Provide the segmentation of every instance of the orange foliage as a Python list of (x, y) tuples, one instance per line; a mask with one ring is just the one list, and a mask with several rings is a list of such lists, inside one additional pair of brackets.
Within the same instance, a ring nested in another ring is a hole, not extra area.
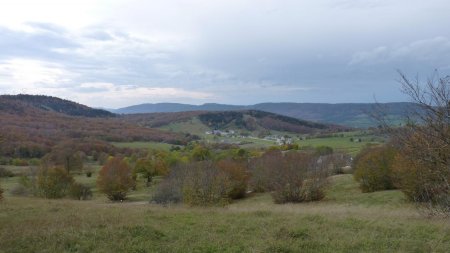
[(133, 180), (131, 168), (120, 158), (116, 157), (109, 160), (102, 168), (99, 173), (97, 180), (97, 184), (99, 189), (102, 193), (106, 194), (109, 199), (115, 201), (120, 200), (124, 200), (126, 196), (128, 191), (135, 185), (135, 181)]

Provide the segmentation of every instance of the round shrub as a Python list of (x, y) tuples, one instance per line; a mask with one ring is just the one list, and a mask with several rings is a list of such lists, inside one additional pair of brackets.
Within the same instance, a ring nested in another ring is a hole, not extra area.
[(158, 203), (170, 203), (182, 201), (184, 203), (193, 206), (203, 206), (222, 205), (227, 203), (231, 200), (229, 195), (233, 188), (229, 176), (214, 163), (210, 161), (204, 161), (200, 162), (194, 162), (186, 164), (181, 164), (171, 169), (170, 173), (160, 184), (152, 200)]
[(99, 172), (97, 180), (97, 184), (100, 191), (101, 192), (107, 195), (108, 199), (113, 201), (124, 200), (126, 197), (127, 193), (135, 184), (132, 175), (132, 171), (128, 164), (118, 157), (113, 158), (109, 159)]
[(450, 187), (448, 182), (450, 182), (450, 171), (446, 168), (440, 167), (435, 165), (431, 166), (427, 163), (421, 162), (419, 159), (413, 160), (408, 159), (404, 156), (399, 154), (395, 158), (393, 170), (396, 179), (395, 182), (396, 186), (406, 195), (408, 199), (414, 202), (424, 203), (428, 203), (429, 205), (445, 209), (449, 212), (450, 210)]
[(218, 161), (217, 165), (220, 170), (224, 172), (226, 177), (227, 177), (229, 182), (228, 197), (232, 199), (237, 199), (244, 198), (246, 194), (247, 190), (249, 176), (244, 162), (237, 161), (229, 159), (227, 160)]
[(354, 179), (359, 182), (360, 187), (363, 192), (370, 192), (393, 189), (395, 188), (393, 181), (393, 176), (392, 169), (395, 156), (397, 152), (392, 146), (384, 146), (380, 147), (370, 147), (365, 149), (355, 158), (354, 165)]
[(57, 167), (53, 167), (49, 168), (41, 168), (38, 173), (37, 180), (37, 187), (39, 194), (47, 198), (61, 198), (66, 196), (67, 192), (74, 181), (73, 178), (65, 169)]
[(91, 199), (93, 194), (92, 193), (91, 189), (87, 186), (79, 183), (73, 183), (70, 188), (69, 192), (69, 196), (74, 199), (79, 200), (87, 200)]

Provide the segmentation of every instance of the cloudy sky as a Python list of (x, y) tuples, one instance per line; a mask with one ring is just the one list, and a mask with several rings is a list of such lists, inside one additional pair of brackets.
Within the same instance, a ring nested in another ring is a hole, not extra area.
[(429, 77), (437, 69), (442, 76), (450, 74), (450, 1), (444, 0), (190, 0), (0, 0), (0, 94), (13, 94), (22, 93), (51, 95), (69, 99), (92, 106), (114, 108), (146, 102), (151, 103), (159, 102), (251, 104), (261, 102), (322, 102), (333, 103), (346, 102), (403, 101), (407, 100), (399, 91), (397, 68), (411, 76)]

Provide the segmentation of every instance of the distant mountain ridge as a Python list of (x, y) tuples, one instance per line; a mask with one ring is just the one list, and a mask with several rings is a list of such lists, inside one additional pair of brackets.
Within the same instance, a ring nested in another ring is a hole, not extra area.
[[(338, 104), (318, 103), (263, 103), (252, 105), (233, 105), (209, 103), (201, 105), (195, 105), (175, 103), (158, 103), (154, 104), (143, 104), (126, 107), (114, 110), (112, 112), (123, 114), (146, 113), (173, 112), (200, 111), (224, 111), (247, 110), (256, 110), (268, 112), (304, 120), (343, 125), (351, 127), (367, 127), (376, 126), (377, 122), (372, 119), (370, 114), (377, 110), (377, 104), (373, 103), (342, 103)], [(392, 122), (400, 122), (404, 117), (407, 111), (414, 108), (415, 104), (406, 102), (394, 102), (392, 103), (385, 103), (379, 104), (385, 113)]]
[(17, 110), (18, 113), (26, 107), (32, 107), (37, 109), (65, 114), (66, 115), (75, 116), (92, 117), (90, 118), (99, 117), (115, 117), (116, 115), (106, 110), (100, 109), (95, 109), (72, 101), (66, 100), (59, 98), (50, 96), (38, 95), (30, 95), (21, 94), (17, 95), (0, 95), (0, 110)]
[(233, 105), (220, 104), (212, 103), (208, 103), (201, 105), (196, 105), (177, 103), (157, 103), (153, 104), (149, 103), (143, 104), (135, 105), (117, 109), (111, 109), (110, 111), (114, 113), (123, 114), (148, 113), (154, 113), (175, 112), (198, 111), (221, 111), (240, 110), (249, 109), (245, 106)]

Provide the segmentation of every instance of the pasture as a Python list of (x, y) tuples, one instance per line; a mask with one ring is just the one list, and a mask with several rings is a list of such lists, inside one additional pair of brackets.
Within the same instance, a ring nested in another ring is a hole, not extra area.
[[(427, 218), (419, 214), (415, 208), (407, 202), (399, 191), (385, 191), (373, 193), (361, 193), (351, 175), (338, 175), (330, 178), (330, 183), (325, 200), (313, 203), (291, 204), (278, 205), (273, 203), (270, 194), (255, 194), (226, 206), (201, 208), (182, 205), (159, 206), (148, 202), (154, 188), (139, 185), (137, 191), (130, 194), (130, 199), (121, 203), (112, 203), (94, 191), (94, 199), (89, 201), (61, 200), (52, 200), (24, 197), (14, 197), (7, 193), (0, 205), (0, 252), (446, 252), (450, 246), (450, 224), (448, 219), (438, 218)], [(16, 183), (17, 177), (6, 179), (2, 178), (0, 183), (7, 190)], [(96, 173), (91, 179), (79, 174), (76, 179), (95, 184)]]

